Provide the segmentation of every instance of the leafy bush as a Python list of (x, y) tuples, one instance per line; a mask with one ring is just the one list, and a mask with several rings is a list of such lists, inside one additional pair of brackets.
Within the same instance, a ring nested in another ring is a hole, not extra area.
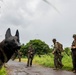
[(71, 55), (71, 49), (69, 47), (65, 47), (67, 48), (64, 48), (65, 53), (69, 56)]
[(27, 53), (28, 49), (30, 45), (31, 43), (37, 55), (41, 55), (48, 54), (53, 50), (51, 49), (50, 48), (45, 42), (44, 42), (38, 39), (34, 39), (36, 40), (30, 40), (26, 45), (22, 45), (21, 49), (19, 50), (23, 53), (24, 57)]

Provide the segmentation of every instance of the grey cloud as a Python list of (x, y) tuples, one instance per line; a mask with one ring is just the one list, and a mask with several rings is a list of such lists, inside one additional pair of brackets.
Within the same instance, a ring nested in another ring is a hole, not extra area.
[(17, 28), (18, 29), (19, 29), (21, 41), (21, 43), (27, 43), (29, 40), (37, 38), (38, 39), (40, 39), (44, 41), (51, 46), (52, 42), (51, 40), (54, 38), (58, 38), (56, 39), (64, 44), (64, 46), (70, 46), (73, 39), (72, 38), (72, 34), (75, 33), (76, 33), (76, 28), (75, 30), (76, 24), (76, 13), (75, 9), (76, 5), (76, 1), (74, 0), (47, 0), (50, 2), (59, 10), (61, 14), (57, 13), (55, 9), (54, 9), (46, 3), (42, 1), (38, 0), (14, 0), (12, 1), (8, 0), (4, 0), (5, 4), (2, 8), (0, 20), (0, 26), (2, 30), (0, 30), (1, 34), (3, 31), (2, 37), (0, 37), (0, 39), (3, 39), (6, 29), (9, 27), (11, 28), (13, 34), (13, 36)]

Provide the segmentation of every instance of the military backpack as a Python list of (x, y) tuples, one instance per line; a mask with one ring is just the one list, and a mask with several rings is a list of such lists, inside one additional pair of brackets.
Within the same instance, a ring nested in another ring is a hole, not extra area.
[(62, 53), (63, 51), (63, 45), (61, 43), (57, 42), (58, 46), (58, 51), (59, 49)]

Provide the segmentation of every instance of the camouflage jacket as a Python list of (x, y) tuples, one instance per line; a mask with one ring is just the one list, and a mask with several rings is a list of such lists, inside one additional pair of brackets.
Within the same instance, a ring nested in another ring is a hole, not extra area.
[(72, 46), (76, 46), (76, 41), (73, 41), (72, 44)]
[(28, 54), (30, 54), (30, 55), (35, 53), (34, 49), (32, 47), (28, 49)]
[(71, 48), (72, 49), (76, 49), (76, 43), (75, 39), (72, 43)]
[(62, 48), (59, 46), (63, 45), (58, 42), (57, 41), (54, 45), (54, 54), (55, 52), (58, 53), (62, 52)]

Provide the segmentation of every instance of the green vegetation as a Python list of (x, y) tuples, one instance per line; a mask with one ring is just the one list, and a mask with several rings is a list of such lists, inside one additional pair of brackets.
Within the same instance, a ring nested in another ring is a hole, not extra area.
[[(40, 58), (37, 56), (35, 58), (33, 62), (40, 65), (47, 67), (54, 68), (54, 58), (52, 54), (50, 55), (45, 55)], [(66, 70), (72, 70), (72, 61), (71, 56), (67, 56), (66, 53), (63, 57), (63, 60), (62, 61), (64, 66), (63, 69)]]
[(24, 57), (27, 53), (28, 47), (29, 49), (29, 47), (31, 43), (34, 49), (36, 54), (39, 55), (49, 54), (52, 50), (53, 49), (49, 49), (51, 48), (44, 42), (38, 39), (34, 39), (36, 40), (30, 40), (29, 43), (25, 44), (27, 45), (22, 45), (21, 49), (20, 50), (23, 54)]
[(4, 68), (0, 69), (0, 75), (7, 75), (6, 69), (3, 67)]

